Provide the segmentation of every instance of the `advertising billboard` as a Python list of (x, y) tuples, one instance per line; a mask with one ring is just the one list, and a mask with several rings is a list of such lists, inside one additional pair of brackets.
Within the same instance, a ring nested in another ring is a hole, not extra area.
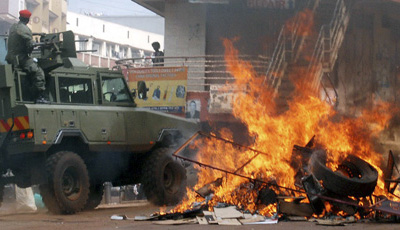
[(128, 69), (126, 74), (128, 85), (131, 90), (136, 92), (136, 102), (138, 107), (143, 107), (166, 112), (181, 113), (185, 112), (187, 85), (187, 74), (188, 70), (187, 67), (153, 67), (151, 68), (136, 68)]

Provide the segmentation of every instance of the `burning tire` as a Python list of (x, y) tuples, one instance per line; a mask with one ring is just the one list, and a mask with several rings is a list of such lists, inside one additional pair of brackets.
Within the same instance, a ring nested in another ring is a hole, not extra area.
[(371, 195), (374, 190), (377, 183), (378, 173), (375, 168), (363, 160), (350, 154), (339, 166), (338, 170), (334, 172), (326, 166), (326, 152), (322, 150), (315, 150), (310, 159), (309, 169), (317, 179), (322, 181), (324, 188), (339, 195), (359, 197), (363, 197)]
[(95, 208), (101, 203), (104, 192), (104, 188), (103, 184), (100, 184), (96, 185), (90, 186), (88, 199), (86, 204), (84, 208), (84, 210), (91, 210)]
[(89, 189), (89, 178), (85, 163), (80, 156), (72, 152), (66, 151), (61, 151), (50, 156), (46, 162), (46, 168), (48, 175), (48, 183), (40, 186), (41, 195), (46, 206), (50, 211), (56, 214), (72, 214), (81, 211), (85, 206), (88, 199)]
[(142, 183), (145, 194), (148, 200), (154, 204), (159, 206), (166, 205), (174, 205), (180, 202), (185, 193), (186, 183), (186, 172), (182, 165), (175, 161), (167, 154), (169, 149), (167, 148), (158, 148), (149, 155), (145, 161), (142, 173)]

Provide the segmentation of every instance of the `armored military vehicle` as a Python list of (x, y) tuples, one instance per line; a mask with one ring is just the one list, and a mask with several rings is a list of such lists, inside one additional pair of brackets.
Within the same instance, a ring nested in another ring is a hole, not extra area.
[(186, 177), (184, 166), (170, 156), (171, 150), (197, 130), (197, 124), (176, 116), (135, 107), (133, 95), (127, 86), (125, 79), (120, 70), (89, 67), (77, 59), (73, 32), (66, 32), (41, 35), (35, 50), (32, 55), (46, 74), (46, 93), (50, 102), (46, 104), (36, 104), (31, 95), (29, 76), (19, 68), (4, 63), (0, 66), (0, 172), (4, 176), (0, 177), (0, 195), (5, 184), (13, 183), (23, 188), (39, 184), (40, 193), (47, 208), (54, 213), (72, 214), (86, 209), (93, 209), (101, 202), (104, 182), (111, 182), (115, 186), (142, 183), (147, 199), (157, 205), (177, 204), (185, 193)]

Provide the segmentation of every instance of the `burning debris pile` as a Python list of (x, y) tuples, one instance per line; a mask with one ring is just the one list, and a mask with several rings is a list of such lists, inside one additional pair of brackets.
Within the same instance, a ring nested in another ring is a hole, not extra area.
[[(392, 180), (393, 158), (385, 172), (382, 171), (383, 156), (375, 151), (374, 143), (398, 109), (388, 103), (376, 102), (373, 108), (366, 109), (359, 115), (351, 117), (338, 114), (331, 105), (319, 98), (319, 90), (310, 84), (316, 80), (313, 74), (298, 68), (289, 75), (295, 87), (287, 111), (278, 111), (274, 100), (275, 90), (264, 84), (264, 77), (257, 75), (248, 62), (237, 59), (238, 53), (231, 40), (225, 40), (228, 69), (235, 78), (235, 85), (245, 91), (237, 93), (232, 113), (247, 126), (250, 136), (247, 141), (250, 147), (235, 143), (228, 129), (220, 130), (219, 135), (199, 133), (193, 137), (174, 153), (175, 157), (194, 163), (198, 171), (198, 182), (194, 189), (187, 189), (187, 198), (178, 206), (174, 208), (173, 213), (179, 215), (196, 210), (211, 210), (224, 204), (232, 205), (243, 212), (276, 218), (291, 218), (295, 216), (310, 218), (329, 219), (328, 224), (340, 223), (365, 218), (381, 217), (397, 219), (400, 215), (399, 208), (399, 191), (395, 188), (400, 180)], [(342, 222), (336, 219), (343, 218)]]
[[(258, 156), (267, 154), (256, 150), (216, 136), (199, 132), (175, 152), (174, 156), (181, 159), (198, 165), (203, 169), (208, 169), (216, 173), (222, 173), (223, 175), (193, 191), (188, 190), (188, 195), (193, 197), (186, 200), (171, 213), (167, 214), (157, 214), (150, 219), (155, 220), (189, 218), (198, 218), (196, 223), (205, 224), (238, 225), (251, 223), (266, 224), (277, 223), (278, 219), (283, 220), (301, 220), (311, 219), (322, 225), (342, 225), (346, 223), (351, 223), (363, 218), (384, 218), (398, 221), (400, 203), (389, 199), (399, 198), (394, 193), (399, 180), (385, 179), (385, 195), (372, 194), (381, 190), (376, 188), (378, 180), (378, 172), (375, 167), (358, 157), (350, 154), (341, 159), (334, 171), (327, 166), (327, 152), (314, 144), (315, 136), (307, 143), (305, 147), (294, 145), (292, 152), (292, 160), (289, 164), (296, 171), (293, 186), (287, 187), (279, 185), (276, 179), (259, 175), (247, 176), (243, 174), (245, 168), (253, 162)], [(223, 143), (238, 151), (248, 150), (254, 153), (251, 157), (235, 170), (230, 169), (217, 162), (213, 164), (208, 164), (200, 162), (187, 156), (181, 156), (180, 153), (195, 140), (203, 142), (205, 139), (219, 144)], [(393, 154), (390, 153), (388, 168), (385, 173), (385, 177), (391, 177), (394, 165)], [(230, 187), (228, 191), (224, 186), (231, 186), (234, 179), (242, 181), (238, 186)], [(395, 182), (395, 186), (390, 186), (390, 182)]]

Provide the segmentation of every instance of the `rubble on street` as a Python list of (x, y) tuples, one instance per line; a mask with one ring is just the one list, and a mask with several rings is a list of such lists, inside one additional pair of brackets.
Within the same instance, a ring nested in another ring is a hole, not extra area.
[(386, 196), (374, 194), (378, 179), (377, 169), (362, 159), (353, 155), (349, 155), (343, 159), (335, 172), (326, 166), (327, 156), (324, 150), (315, 147), (314, 138), (304, 147), (295, 145), (293, 149), (291, 166), (297, 170), (295, 184), (291, 187), (281, 186), (275, 182), (257, 178), (253, 178), (245, 175), (240, 171), (255, 158), (254, 156), (235, 171), (231, 171), (191, 159), (187, 154), (181, 154), (196, 138), (210, 138), (254, 151), (256, 156), (264, 153), (253, 149), (249, 148), (211, 134), (199, 132), (173, 154), (176, 158), (236, 177), (247, 179), (247, 182), (241, 184), (239, 190), (243, 190), (247, 193), (257, 193), (257, 198), (254, 202), (255, 207), (262, 206), (272, 206), (274, 211), (269, 215), (261, 214), (258, 209), (248, 210), (240, 204), (218, 203), (212, 202), (216, 188), (223, 184), (228, 177), (220, 177), (204, 185), (194, 192), (200, 201), (191, 204), (188, 209), (182, 212), (174, 211), (167, 213), (160, 212), (148, 217), (135, 217), (135, 221), (152, 221), (156, 224), (207, 224), (230, 225), (257, 224), (275, 224), (279, 221), (312, 221), (318, 225), (335, 226), (342, 226), (347, 224), (367, 221), (382, 222), (400, 222), (400, 202), (397, 201), (399, 197), (395, 193), (399, 179), (392, 179), (394, 171), (399, 172), (395, 165), (393, 153), (389, 153), (387, 168), (385, 170), (385, 192)]

